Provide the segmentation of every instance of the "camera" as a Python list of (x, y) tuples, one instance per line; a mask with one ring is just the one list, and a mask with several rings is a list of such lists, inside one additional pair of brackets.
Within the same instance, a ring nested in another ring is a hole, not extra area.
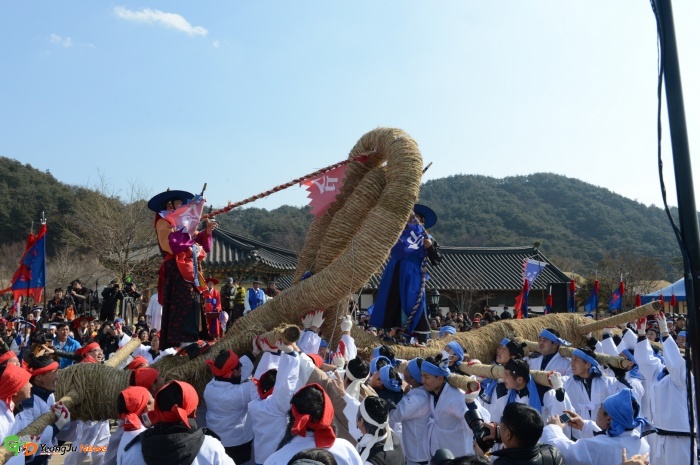
[(469, 409), (465, 415), (465, 419), (473, 434), (475, 440), (480, 448), (485, 452), (489, 450), (501, 437), (498, 433), (498, 429), (496, 429), (496, 442), (492, 439), (483, 439), (491, 435), (491, 431), (485, 423), (479, 411)]
[(559, 416), (559, 420), (564, 424), (566, 424), (570, 422), (571, 421), (571, 417), (568, 414), (564, 413)]

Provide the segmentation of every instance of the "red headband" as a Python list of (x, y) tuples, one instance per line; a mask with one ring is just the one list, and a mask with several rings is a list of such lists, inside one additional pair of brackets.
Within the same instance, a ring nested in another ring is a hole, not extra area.
[(307, 354), (312, 360), (317, 368), (320, 368), (323, 363), (323, 359), (320, 355), (311, 353), (313, 354)]
[(9, 350), (1, 355), (0, 356), (0, 365), (1, 365), (6, 362), (13, 358), (18, 358), (16, 354), (11, 350)]
[(139, 386), (147, 389), (151, 387), (158, 378), (159, 373), (156, 369), (150, 368), (140, 368), (133, 371), (130, 376), (133, 386)]
[(210, 368), (213, 374), (218, 377), (229, 377), (233, 372), (239, 365), (239, 358), (232, 350), (228, 350), (229, 355), (227, 359), (222, 368), (217, 368), (213, 360), (206, 360), (205, 362)]
[(87, 353), (95, 349), (100, 348), (99, 344), (95, 342), (94, 342), (76, 350), (75, 353), (83, 357), (85, 357)]
[(13, 409), (12, 397), (16, 394), (29, 382), (31, 375), (28, 371), (13, 364), (7, 364), (3, 373), (0, 379), (0, 400), (5, 402), (6, 405), (11, 409)]
[[(198, 405), (198, 396), (196, 391), (190, 384), (179, 381), (173, 381), (162, 388), (156, 396), (156, 406), (152, 416), (154, 424), (161, 423), (176, 423), (181, 422), (190, 428), (188, 418), (192, 416), (196, 410)], [(182, 392), (182, 398), (183, 400), (181, 405), (173, 405), (170, 411), (161, 411), (158, 406), (158, 394), (173, 383), (177, 384), (180, 388)]]
[(138, 386), (131, 386), (122, 391), (121, 394), (124, 399), (127, 412), (119, 414), (119, 419), (124, 420), (124, 431), (134, 431), (142, 427), (140, 415), (146, 411), (147, 405), (150, 398), (150, 393), (146, 388)]
[(54, 371), (58, 369), (59, 367), (59, 363), (54, 361), (50, 364), (44, 367), (39, 368), (30, 370), (31, 377), (39, 376), (39, 375)]
[(301, 389), (295, 396), (304, 390), (315, 387), (323, 393), (324, 402), (322, 418), (317, 422), (313, 422), (309, 414), (303, 414), (299, 412), (294, 404), (292, 404), (292, 413), (294, 420), (291, 434), (306, 437), (306, 433), (309, 429), (314, 431), (315, 445), (319, 448), (329, 448), (335, 443), (336, 436), (331, 425), (334, 415), (334, 411), (332, 403), (328, 396), (321, 386), (317, 384), (310, 384)]
[(260, 380), (253, 378), (253, 381), (257, 388), (258, 393), (259, 397), (263, 400), (270, 396), (273, 392), (274, 390), (274, 386), (267, 391), (267, 392), (263, 391)]
[(127, 366), (128, 369), (133, 371), (139, 368), (144, 368), (143, 364), (146, 367), (148, 367), (148, 362), (145, 358), (141, 356), (136, 356)]

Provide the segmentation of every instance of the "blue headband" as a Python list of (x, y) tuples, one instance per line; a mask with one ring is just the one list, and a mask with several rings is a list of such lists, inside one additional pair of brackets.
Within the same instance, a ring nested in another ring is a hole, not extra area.
[(390, 371), (393, 367), (390, 365), (386, 365), (379, 370), (380, 379), (384, 387), (385, 388), (393, 392), (401, 392), (401, 381), (397, 380), (390, 377)]
[(446, 326), (444, 326), (439, 329), (439, 335), (441, 336), (444, 334), (456, 334), (456, 328), (452, 326), (448, 325)]
[(389, 366), (391, 366), (391, 362), (388, 358), (383, 356), (379, 356), (379, 357), (373, 359), (370, 363), (370, 375), (373, 375), (377, 370), (377, 364), (380, 359), (382, 359), (386, 360)]
[(539, 335), (539, 337), (542, 337), (547, 339), (556, 344), (563, 345), (561, 346), (570, 345), (570, 343), (558, 337), (551, 332), (546, 329), (544, 329)]
[(685, 331), (681, 331), (676, 335), (678, 336), (682, 336), (687, 338), (687, 332)]
[(421, 372), (423, 372), (435, 376), (442, 376), (447, 377), (451, 374), (447, 367), (443, 368), (439, 367), (432, 363), (424, 361), (421, 366)]
[(603, 407), (611, 418), (611, 426), (606, 432), (607, 436), (614, 437), (621, 435), (624, 431), (634, 429), (641, 426), (642, 431), (648, 427), (653, 428), (644, 417), (639, 416), (639, 410), (633, 411), (632, 403), (633, 397), (632, 392), (629, 388), (625, 388), (617, 393), (610, 396), (603, 401)]
[(507, 346), (511, 341), (507, 338), (503, 338), (500, 343), (501, 346)]
[(327, 341), (326, 341), (322, 339), (320, 342), (320, 348), (327, 348), (328, 346), (328, 345)]
[(371, 358), (374, 359), (380, 356), (380, 353), (379, 353), (381, 346), (380, 346), (376, 348), (372, 351), (372, 353)]
[(407, 365), (407, 368), (412, 378), (420, 385), (422, 385), (421, 371), (417, 364), (418, 359), (423, 360), (422, 358), (416, 358), (409, 361)]
[(446, 345), (446, 348), (450, 348), (458, 358), (458, 359), (454, 365), (459, 366), (464, 358), (464, 351), (460, 344), (456, 341), (452, 341)]
[(589, 369), (589, 373), (593, 375), (600, 375), (601, 373), (599, 369), (599, 363), (592, 357), (588, 355), (584, 352), (578, 349), (576, 349), (572, 352), (572, 356), (575, 356), (587, 362), (587, 363), (591, 364), (591, 368)]

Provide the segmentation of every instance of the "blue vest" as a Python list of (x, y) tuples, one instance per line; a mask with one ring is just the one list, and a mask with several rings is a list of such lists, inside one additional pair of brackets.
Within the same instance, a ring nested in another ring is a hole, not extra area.
[(257, 291), (251, 287), (249, 290), (249, 301), (250, 309), (253, 310), (262, 304), (264, 291), (260, 287)]

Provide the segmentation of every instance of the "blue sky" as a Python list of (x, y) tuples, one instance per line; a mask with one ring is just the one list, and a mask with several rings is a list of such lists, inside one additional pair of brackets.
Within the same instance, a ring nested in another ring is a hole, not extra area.
[[(656, 40), (654, 19), (648, 1), (410, 1), (213, 1), (203, 2), (165, 1), (111, 3), (85, 0), (49, 2), (29, 1), (0, 3), (0, 25), (2, 84), (0, 91), (0, 154), (51, 172), (60, 182), (93, 186), (102, 174), (114, 188), (125, 188), (130, 180), (146, 185), (153, 195), (169, 186), (198, 192), (206, 181), (208, 201), (216, 206), (242, 199), (345, 158), (357, 139), (376, 126), (402, 127), (419, 143), (425, 162), (434, 162), (424, 180), (460, 173), (500, 177), (538, 172), (554, 172), (595, 184), (647, 204), (661, 204), (656, 161)], [(700, 1), (677, 0), (674, 4), (691, 149), (698, 149), (700, 120), (700, 62), (696, 57), (700, 38)], [(295, 187), (252, 205), (265, 208), (306, 203), (304, 190)], [(667, 123), (664, 114), (666, 178), (672, 204), (676, 204)], [(695, 166), (695, 186), (700, 191), (700, 167)]]

